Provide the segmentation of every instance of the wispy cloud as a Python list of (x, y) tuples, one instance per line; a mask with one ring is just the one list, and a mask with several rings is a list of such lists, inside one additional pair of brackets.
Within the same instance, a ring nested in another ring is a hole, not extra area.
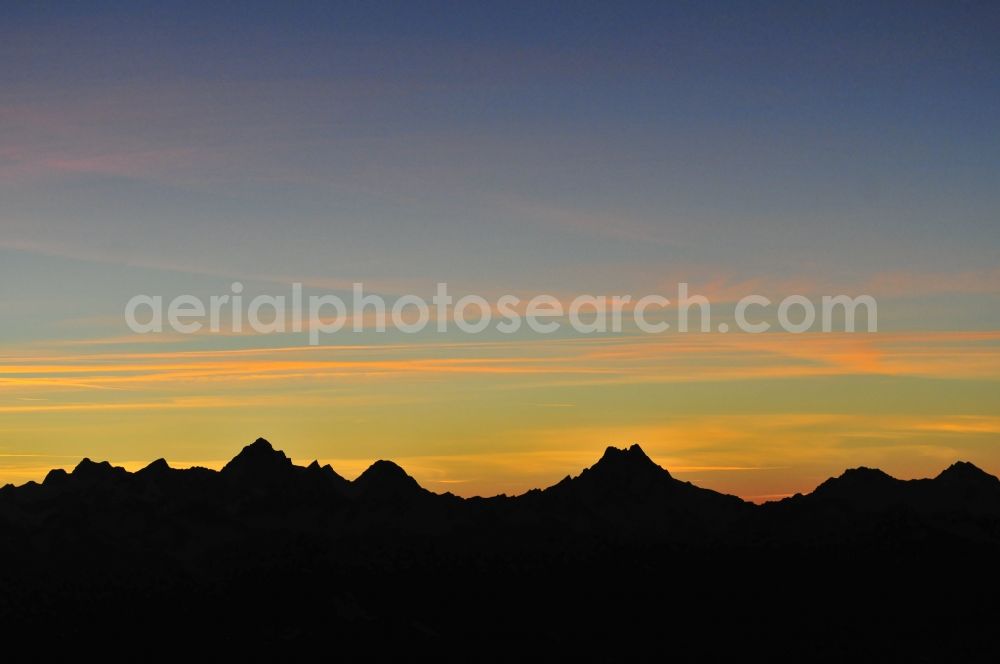
[(353, 376), (418, 379), (442, 375), (517, 375), (550, 378), (573, 375), (575, 381), (622, 382), (665, 382), (848, 375), (923, 376), (942, 378), (991, 377), (1000, 372), (1000, 332), (935, 332), (931, 333), (792, 335), (678, 335), (668, 339), (652, 336), (540, 341), (427, 344), (358, 345), (149, 352), (118, 352), (101, 354), (6, 356), (0, 366), (0, 390), (79, 386), (110, 388), (128, 386), (134, 389), (158, 384), (239, 381), (284, 381)]

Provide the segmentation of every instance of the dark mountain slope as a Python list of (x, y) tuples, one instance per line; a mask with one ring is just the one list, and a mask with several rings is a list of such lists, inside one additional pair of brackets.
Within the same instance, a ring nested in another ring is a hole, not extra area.
[(553, 486), (514, 497), (464, 499), (431, 493), (391, 461), (377, 461), (352, 483), (318, 462), (300, 468), (262, 438), (246, 447), (220, 471), (171, 468), (162, 458), (134, 473), (85, 459), (71, 472), (51, 471), (43, 483), (0, 488), (0, 634), (6, 644), (70, 643), (101, 648), (225, 640), (227, 652), (282, 654), (346, 644), (434, 643), (435, 651), (467, 639), (483, 640), (494, 654), (523, 640), (593, 657), (608, 643), (616, 660), (633, 649), (663, 648), (666, 633), (672, 658), (709, 660), (757, 655), (773, 658), (841, 659), (845, 656), (979, 659), (997, 644), (991, 635), (1000, 614), (1000, 481), (969, 464), (958, 462), (933, 479), (901, 481), (873, 469), (854, 469), (823, 483), (813, 493), (759, 506), (675, 479), (637, 447), (607, 450), (597, 464)]

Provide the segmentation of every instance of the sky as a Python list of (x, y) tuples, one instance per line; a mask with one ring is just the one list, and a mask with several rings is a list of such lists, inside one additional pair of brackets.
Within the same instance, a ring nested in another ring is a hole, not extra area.
[[(72, 467), (85, 456), (136, 469), (161, 456), (177, 466), (219, 466), (260, 435), (301, 463), (320, 458), (351, 478), (377, 458), (392, 458), (433, 491), (489, 495), (551, 484), (596, 460), (606, 446), (636, 443), (679, 478), (760, 501), (807, 490), (849, 466), (878, 466), (899, 477), (929, 477), (959, 458), (1000, 474), (1000, 8), (993, 3), (330, 3), (5, 3), (0, 13), (0, 483), (40, 480), (51, 467)], [(714, 320), (728, 319), (742, 295), (872, 294), (878, 300), (878, 333), (737, 333), (495, 335), (342, 331), (313, 348), (303, 334), (133, 334), (124, 322), (125, 303), (136, 294), (227, 294), (236, 280), (253, 294), (285, 295), (296, 281), (312, 293), (344, 293), (355, 281), (390, 300), (410, 292), (429, 298), (439, 281), (458, 294), (500, 295), (673, 294), (679, 281), (712, 299)]]

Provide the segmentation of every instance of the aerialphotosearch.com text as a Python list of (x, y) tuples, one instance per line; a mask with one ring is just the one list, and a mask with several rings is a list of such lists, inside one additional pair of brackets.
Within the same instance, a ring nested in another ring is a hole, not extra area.
[(727, 320), (713, 324), (710, 298), (690, 291), (687, 283), (680, 282), (674, 299), (661, 294), (631, 295), (580, 295), (568, 300), (545, 294), (524, 298), (509, 294), (490, 299), (472, 294), (457, 298), (450, 294), (447, 283), (438, 283), (434, 295), (428, 300), (413, 293), (391, 298), (365, 291), (363, 283), (354, 283), (350, 297), (327, 293), (305, 295), (302, 283), (293, 283), (289, 295), (260, 294), (251, 298), (244, 295), (244, 284), (234, 281), (229, 292), (204, 298), (182, 294), (167, 300), (164, 296), (141, 294), (130, 298), (123, 313), (128, 328), (138, 334), (173, 332), (182, 334), (213, 333), (307, 333), (310, 345), (320, 345), (322, 337), (345, 332), (384, 332), (391, 329), (410, 335), (428, 330), (444, 333), (454, 330), (473, 335), (491, 330), (509, 335), (523, 330), (548, 335), (567, 327), (580, 334), (620, 333), (626, 330), (652, 334), (693, 331), (726, 333), (733, 330), (756, 335), (776, 328), (790, 333), (821, 332), (855, 332), (857, 319), (864, 318), (866, 332), (877, 332), (877, 302), (871, 295), (825, 295), (814, 299), (801, 295), (789, 295), (776, 302), (760, 294), (748, 294), (726, 308)]

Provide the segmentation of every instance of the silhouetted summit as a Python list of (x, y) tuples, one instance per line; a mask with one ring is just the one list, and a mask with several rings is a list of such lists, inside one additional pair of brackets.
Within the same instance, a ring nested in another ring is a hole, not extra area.
[(669, 474), (666, 470), (654, 463), (646, 454), (638, 444), (634, 444), (625, 450), (611, 446), (607, 447), (600, 460), (593, 467), (583, 472), (595, 472), (609, 474), (627, 474), (632, 475), (645, 473), (658, 475)]
[(313, 460), (306, 468), (307, 471), (321, 477), (324, 477), (330, 479), (338, 479), (346, 482), (347, 481), (334, 470), (331, 465), (327, 464), (321, 466), (317, 460)]
[(43, 481), (43, 485), (50, 486), (59, 486), (64, 484), (69, 481), (69, 474), (63, 469), (52, 469), (47, 474)]
[(112, 466), (108, 461), (94, 462), (88, 458), (84, 458), (80, 462), (74, 469), (71, 474), (71, 479), (75, 485), (79, 486), (88, 485), (96, 485), (105, 484), (115, 480), (123, 479), (128, 473), (123, 468)]
[(581, 516), (596, 522), (612, 523), (638, 531), (647, 528), (671, 530), (677, 535), (681, 526), (698, 529), (714, 529), (728, 523), (748, 506), (739, 498), (704, 489), (676, 479), (649, 458), (638, 444), (625, 449), (608, 447), (599, 461), (576, 477), (567, 477), (556, 485), (543, 491), (539, 499), (550, 513), (561, 516), (575, 513), (578, 524)]
[(880, 470), (866, 467), (859, 467), (847, 470), (836, 478), (828, 479), (816, 488), (812, 495), (818, 498), (841, 501), (859, 506), (878, 506), (902, 499), (901, 482)]
[(221, 473), (234, 477), (259, 481), (283, 480), (291, 473), (293, 466), (291, 460), (282, 452), (274, 449), (270, 442), (262, 438), (258, 438), (255, 442), (243, 448), (241, 452), (223, 467)]
[(1000, 479), (983, 471), (970, 462), (959, 461), (953, 464), (936, 476), (935, 481), (954, 485), (973, 486), (1000, 488)]
[(357, 496), (366, 499), (373, 499), (389, 501), (405, 501), (424, 497), (430, 493), (423, 488), (398, 465), (390, 461), (378, 460), (363, 472), (353, 483), (353, 487)]
[(146, 466), (137, 472), (137, 475), (142, 475), (161, 476), (172, 471), (167, 461), (163, 458), (159, 458)]
[(601, 500), (648, 496), (652, 492), (672, 486), (675, 481), (668, 472), (653, 462), (637, 444), (636, 444), (627, 449), (608, 447), (601, 458), (591, 467), (584, 469), (578, 477), (567, 477), (558, 484), (545, 491), (552, 492), (572, 493), (595, 500)]

